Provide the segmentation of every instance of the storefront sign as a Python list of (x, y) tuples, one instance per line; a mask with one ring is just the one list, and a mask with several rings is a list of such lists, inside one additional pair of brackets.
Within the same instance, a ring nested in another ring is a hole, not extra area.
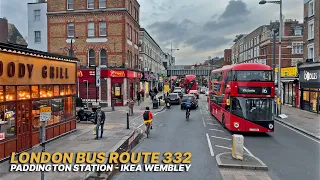
[(77, 63), (58, 61), (49, 60), (37, 57), (33, 57), (21, 55), (1, 53), (0, 51), (0, 79), (2, 85), (17, 85), (30, 84), (28, 85), (37, 84), (71, 84), (76, 83), (76, 69)]
[(118, 71), (110, 70), (110, 76), (113, 77), (125, 77), (125, 72), (123, 71)]
[(305, 80), (307, 81), (312, 80), (317, 80), (318, 79), (318, 75), (317, 72), (311, 72), (304, 70), (306, 71), (303, 71), (304, 76), (303, 74), (304, 81)]
[[(281, 77), (297, 77), (298, 73), (297, 72), (297, 67), (287, 67), (285, 68), (281, 68)], [(275, 68), (275, 72), (277, 73), (278, 72), (278, 68)]]
[(51, 118), (51, 107), (40, 107), (40, 121), (42, 122), (49, 121)]
[(305, 83), (319, 83), (320, 85), (320, 70), (301, 70), (299, 76), (299, 81)]
[(115, 87), (115, 96), (120, 96), (120, 87)]
[(257, 94), (270, 95), (271, 93), (271, 87), (239, 87), (238, 90), (238, 94)]
[(77, 74), (78, 78), (84, 77), (83, 76), (83, 74), (81, 70), (78, 70)]

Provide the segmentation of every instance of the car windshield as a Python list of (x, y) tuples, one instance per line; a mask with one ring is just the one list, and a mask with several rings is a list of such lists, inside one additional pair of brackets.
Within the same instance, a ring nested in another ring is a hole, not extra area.
[(192, 96), (183, 96), (182, 100), (183, 102), (192, 101)]
[(268, 121), (272, 120), (272, 99), (270, 98), (250, 98), (234, 97), (236, 98), (231, 98), (231, 112), (236, 115), (250, 121)]
[(262, 81), (266, 82), (268, 81), (272, 81), (272, 71), (263, 71), (253, 70), (251, 71), (235, 71), (234, 73), (233, 80), (236, 81)]

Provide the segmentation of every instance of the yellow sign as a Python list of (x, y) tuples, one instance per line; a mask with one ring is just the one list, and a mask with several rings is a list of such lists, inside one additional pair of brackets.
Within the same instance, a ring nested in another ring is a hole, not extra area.
[(47, 112), (51, 112), (51, 107), (40, 107), (40, 113)]
[(116, 87), (115, 90), (115, 96), (120, 96), (120, 87)]
[[(281, 68), (281, 77), (297, 77), (297, 68), (295, 67), (288, 67), (284, 68)], [(278, 68), (275, 68), (275, 72), (277, 73), (278, 72)]]

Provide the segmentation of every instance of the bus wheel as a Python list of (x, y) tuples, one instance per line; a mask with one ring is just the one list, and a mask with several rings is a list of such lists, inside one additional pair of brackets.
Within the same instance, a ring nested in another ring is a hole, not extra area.
[(222, 116), (222, 122), (221, 122), (223, 127), (226, 128), (225, 123), (224, 113)]

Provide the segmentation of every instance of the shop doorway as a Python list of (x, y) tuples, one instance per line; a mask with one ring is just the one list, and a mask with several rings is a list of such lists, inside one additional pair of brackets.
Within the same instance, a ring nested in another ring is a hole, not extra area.
[(122, 87), (123, 83), (112, 83), (112, 91), (111, 95), (112, 99), (116, 100), (115, 101), (115, 106), (123, 106), (123, 98)]
[(17, 103), (16, 115), (17, 129), (17, 151), (22, 151), (31, 148), (31, 122), (30, 115), (31, 111), (30, 110), (31, 102), (29, 101), (23, 101)]

